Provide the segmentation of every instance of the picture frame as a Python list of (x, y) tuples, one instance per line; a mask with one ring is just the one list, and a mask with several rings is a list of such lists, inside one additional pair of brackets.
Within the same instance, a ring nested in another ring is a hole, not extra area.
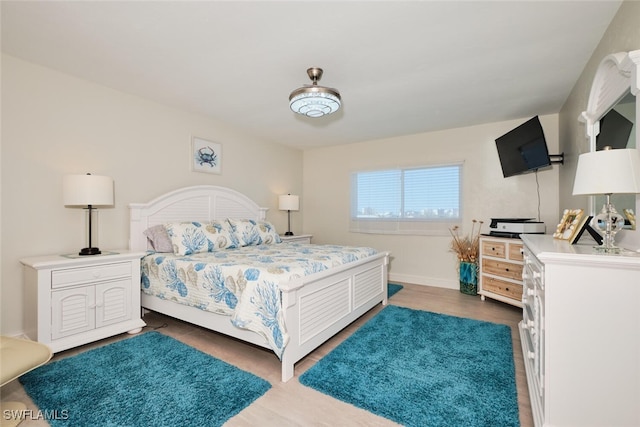
[(572, 242), (574, 237), (581, 231), (585, 222), (585, 214), (583, 209), (565, 209), (563, 212), (563, 216), (560, 222), (557, 226), (556, 230), (553, 236), (556, 239)]
[(595, 240), (598, 245), (602, 245), (602, 238), (598, 232), (591, 227), (591, 221), (594, 216), (584, 215), (583, 219), (580, 225), (578, 226), (577, 231), (572, 237), (570, 241), (571, 245), (578, 243), (578, 242), (586, 230), (590, 236)]
[(222, 145), (219, 143), (211, 141), (195, 136), (192, 137), (191, 146), (190, 159), (192, 171), (215, 174), (222, 174)]
[(628, 223), (630, 228), (634, 230), (636, 229), (636, 220), (635, 215), (633, 209), (623, 209), (623, 211), (625, 218), (626, 222)]

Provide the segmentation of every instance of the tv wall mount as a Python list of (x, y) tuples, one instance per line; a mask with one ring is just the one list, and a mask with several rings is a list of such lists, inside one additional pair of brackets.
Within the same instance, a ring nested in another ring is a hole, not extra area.
[(564, 152), (563, 152), (559, 154), (549, 154), (549, 157), (551, 164), (564, 164)]

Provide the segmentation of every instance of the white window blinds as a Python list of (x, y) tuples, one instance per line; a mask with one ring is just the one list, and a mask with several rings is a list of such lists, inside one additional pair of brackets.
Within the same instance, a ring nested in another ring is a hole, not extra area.
[(462, 163), (433, 166), (358, 172), (353, 173), (351, 179), (351, 213), (350, 230), (356, 232), (406, 234), (448, 234), (448, 228), (460, 222), (461, 214), (461, 183)]

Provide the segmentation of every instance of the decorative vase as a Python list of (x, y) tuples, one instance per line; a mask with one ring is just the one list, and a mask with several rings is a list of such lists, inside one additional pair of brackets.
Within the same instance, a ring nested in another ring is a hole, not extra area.
[(477, 295), (477, 275), (478, 267), (476, 263), (461, 261), (459, 265), (459, 272), (460, 292), (465, 294), (472, 295)]

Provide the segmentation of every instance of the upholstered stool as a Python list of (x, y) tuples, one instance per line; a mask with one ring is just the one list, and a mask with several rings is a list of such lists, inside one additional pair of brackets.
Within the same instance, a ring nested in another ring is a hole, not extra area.
[[(49, 347), (43, 344), (32, 341), (4, 336), (0, 336), (0, 387), (24, 374), (44, 364), (51, 359), (52, 353)], [(23, 417), (20, 414), (26, 409), (26, 405), (19, 402), (6, 402), (0, 405), (0, 417), (2, 417), (2, 426), (14, 426), (20, 423)], [(14, 416), (10, 419), (5, 419), (10, 415)]]

